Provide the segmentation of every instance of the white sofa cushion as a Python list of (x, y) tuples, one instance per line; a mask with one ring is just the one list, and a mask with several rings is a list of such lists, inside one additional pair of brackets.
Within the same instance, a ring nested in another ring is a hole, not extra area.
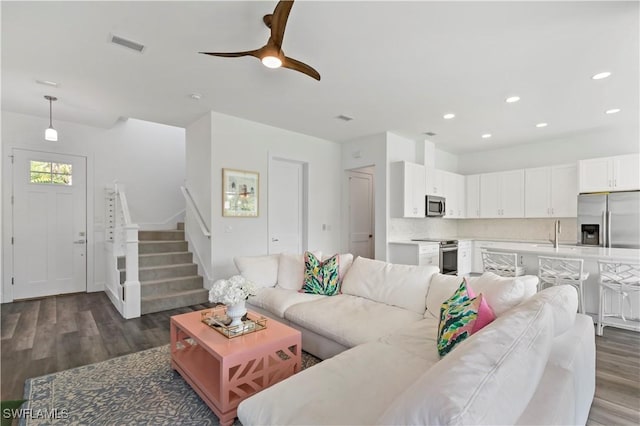
[(378, 342), (370, 342), (337, 355), (297, 374), (254, 395), (239, 404), (238, 411), (238, 419), (245, 425), (368, 425), (373, 424), (395, 397), (415, 380), (415, 371), (424, 371), (427, 367), (426, 360), (412, 356), (395, 347)]
[[(277, 275), (277, 283), (276, 287), (288, 290), (300, 290), (303, 284), (305, 267), (304, 258), (304, 254), (298, 254), (280, 253)], [(322, 258), (322, 252), (316, 251), (312, 252), (317, 258)]]
[(342, 287), (342, 293), (355, 296), (359, 296), (370, 300), (406, 309), (421, 315), (425, 312), (426, 295), (431, 276), (437, 272), (439, 268), (432, 266), (418, 266), (393, 264), (381, 261), (358, 257), (353, 263), (343, 280)]
[(576, 288), (570, 285), (559, 285), (546, 288), (534, 296), (536, 298), (542, 300), (551, 305), (554, 319), (554, 336), (558, 336), (569, 330), (574, 324), (576, 317), (578, 305), (578, 296)]
[[(440, 308), (445, 301), (452, 296), (454, 292), (458, 289), (463, 279), (464, 278), (453, 275), (446, 275), (437, 273), (432, 276), (426, 297), (426, 311), (423, 317), (439, 320), (440, 316)], [(471, 279), (469, 283), (475, 292)]]
[(521, 416), (536, 390), (546, 366), (553, 340), (553, 317), (550, 306), (542, 300), (533, 299), (513, 309), (464, 341), (421, 376), (416, 382), (396, 398), (379, 420), (381, 424), (429, 425), (434, 424), (461, 425), (514, 424)]
[[(354, 254), (348, 253), (339, 254), (339, 276), (340, 280), (342, 280), (352, 265), (354, 260), (353, 255)], [(325, 261), (332, 256), (326, 256), (322, 260)]]
[(285, 311), (290, 307), (296, 304), (321, 299), (328, 296), (302, 293), (294, 290), (287, 290), (276, 287), (274, 288), (259, 288), (256, 296), (250, 296), (248, 300), (249, 304), (265, 310), (281, 318), (284, 318)]
[(409, 310), (391, 306), (360, 297), (343, 294), (324, 298), (312, 302), (295, 304), (286, 310), (285, 318), (294, 323), (309, 330), (322, 335), (347, 347), (352, 347), (367, 342), (375, 340), (400, 328), (422, 319), (422, 315)]
[(278, 278), (278, 267), (280, 254), (274, 255), (257, 256), (235, 257), (234, 262), (238, 270), (243, 277), (251, 281), (259, 287), (273, 287), (276, 285)]
[(380, 338), (380, 342), (396, 347), (414, 356), (422, 358), (429, 362), (429, 366), (433, 365), (441, 359), (436, 349), (437, 344), (438, 324), (438, 320), (430, 318), (427, 318), (408, 325)]

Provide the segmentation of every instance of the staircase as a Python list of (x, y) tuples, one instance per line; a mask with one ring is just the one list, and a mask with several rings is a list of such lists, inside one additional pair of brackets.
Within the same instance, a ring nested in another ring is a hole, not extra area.
[[(203, 277), (197, 274), (197, 265), (192, 262), (192, 254), (188, 250), (188, 246), (184, 236), (184, 223), (179, 223), (176, 230), (150, 231), (138, 231), (139, 269), (139, 278), (141, 290), (141, 315), (145, 314), (204, 303), (208, 303), (208, 292), (203, 286)], [(118, 264), (121, 284), (125, 279), (125, 257), (118, 257)]]

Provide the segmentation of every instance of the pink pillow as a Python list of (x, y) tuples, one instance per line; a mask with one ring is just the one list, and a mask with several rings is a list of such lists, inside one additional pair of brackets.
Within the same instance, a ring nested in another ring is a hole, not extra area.
[[(480, 304), (478, 310), (478, 316), (476, 321), (474, 322), (471, 334), (474, 334), (481, 329), (495, 320), (495, 315), (493, 311), (486, 301), (486, 300), (481, 292), (479, 296)], [(466, 286), (468, 297), (471, 299), (477, 296), (465, 277)]]

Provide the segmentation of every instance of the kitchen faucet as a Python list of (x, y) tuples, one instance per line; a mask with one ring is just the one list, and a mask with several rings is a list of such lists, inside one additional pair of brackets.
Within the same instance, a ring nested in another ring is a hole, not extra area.
[(559, 235), (561, 232), (560, 220), (556, 220), (554, 223), (554, 239), (550, 239), (549, 241), (554, 244), (553, 245), (556, 250), (557, 249), (559, 248)]

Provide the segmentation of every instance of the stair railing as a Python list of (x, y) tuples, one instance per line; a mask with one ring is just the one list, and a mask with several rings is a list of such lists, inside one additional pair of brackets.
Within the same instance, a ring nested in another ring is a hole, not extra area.
[[(106, 235), (107, 247), (108, 257), (107, 261), (109, 271), (107, 279), (107, 294), (122, 316), (127, 319), (139, 317), (141, 310), (141, 296), (138, 263), (138, 234), (139, 226), (132, 222), (124, 186), (115, 182), (112, 189), (108, 187), (106, 201), (107, 208)], [(118, 257), (125, 256), (125, 278), (122, 284), (121, 275), (118, 266)]]
[(185, 199), (186, 204), (185, 225), (185, 238), (188, 242), (190, 249), (193, 253), (194, 262), (198, 265), (198, 273), (204, 277), (204, 287), (209, 289), (213, 281), (211, 277), (211, 233), (207, 225), (190, 192), (186, 187), (182, 186), (180, 189)]
[(200, 212), (187, 188), (182, 185), (180, 188), (186, 202), (186, 204), (193, 215), (203, 235), (210, 239), (211, 238), (211, 234), (205, 222), (204, 221)]

